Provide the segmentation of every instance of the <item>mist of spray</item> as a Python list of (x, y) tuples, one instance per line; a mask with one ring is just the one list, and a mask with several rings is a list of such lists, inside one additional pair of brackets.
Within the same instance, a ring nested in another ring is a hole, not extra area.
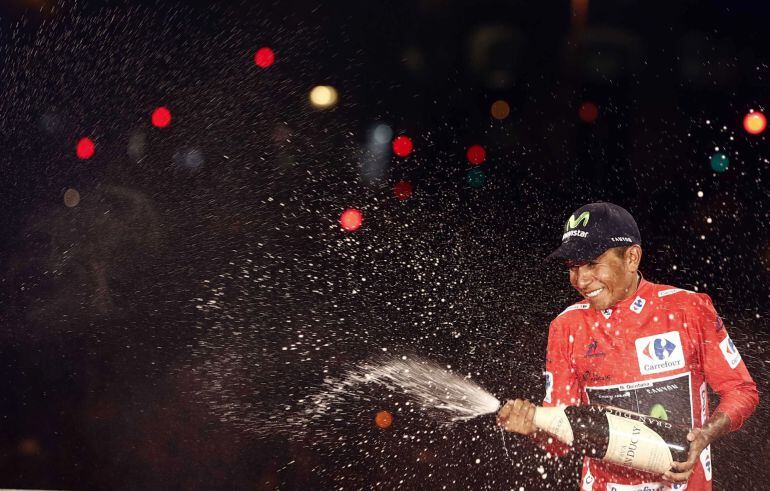
[(421, 409), (437, 418), (451, 422), (467, 420), (483, 415), (495, 412), (500, 406), (499, 400), (468, 377), (459, 375), (431, 361), (415, 358), (402, 357), (363, 363), (348, 371), (342, 377), (326, 379), (321, 389), (308, 398), (309, 407), (305, 412), (312, 417), (320, 417), (334, 410), (337, 405), (344, 401), (356, 397), (359, 390), (364, 384), (377, 384), (391, 390), (405, 394), (415, 401)]

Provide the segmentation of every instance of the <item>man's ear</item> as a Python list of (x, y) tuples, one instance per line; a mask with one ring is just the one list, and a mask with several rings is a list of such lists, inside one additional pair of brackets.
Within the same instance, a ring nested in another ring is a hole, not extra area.
[(634, 244), (626, 250), (625, 258), (628, 269), (632, 272), (636, 272), (638, 270), (642, 257), (642, 249), (638, 244)]

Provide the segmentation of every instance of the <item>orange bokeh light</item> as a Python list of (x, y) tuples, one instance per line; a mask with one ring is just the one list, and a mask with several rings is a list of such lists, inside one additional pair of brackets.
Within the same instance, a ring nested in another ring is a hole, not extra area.
[(500, 120), (504, 119), (508, 117), (510, 113), (510, 106), (506, 101), (502, 100), (496, 100), (492, 105), (490, 111), (493, 118)]
[(357, 209), (353, 208), (349, 208), (344, 211), (341, 215), (339, 221), (343, 229), (349, 232), (352, 232), (360, 228), (363, 219), (361, 211)]
[(376, 413), (375, 419), (375, 423), (380, 429), (385, 429), (391, 426), (393, 419), (393, 417), (391, 413), (385, 410), (382, 410)]
[(767, 123), (766, 118), (762, 112), (754, 111), (749, 113), (744, 117), (743, 122), (744, 129), (749, 133), (753, 135), (757, 135), (761, 133), (766, 129)]

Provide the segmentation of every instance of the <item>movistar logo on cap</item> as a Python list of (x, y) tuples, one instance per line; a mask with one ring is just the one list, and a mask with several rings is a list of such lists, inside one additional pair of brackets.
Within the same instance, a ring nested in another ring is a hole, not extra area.
[(577, 228), (582, 223), (583, 227), (587, 226), (589, 219), (590, 215), (590, 211), (583, 211), (576, 219), (574, 215), (570, 216), (570, 217), (567, 223), (567, 230), (571, 230)]

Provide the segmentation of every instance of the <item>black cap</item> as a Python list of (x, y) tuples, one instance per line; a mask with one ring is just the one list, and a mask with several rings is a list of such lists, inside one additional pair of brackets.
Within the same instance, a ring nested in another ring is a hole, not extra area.
[(566, 222), (563, 233), (561, 246), (547, 257), (548, 259), (580, 261), (590, 261), (601, 255), (610, 248), (628, 246), (635, 244), (641, 244), (641, 237), (636, 222), (629, 212), (620, 206), (606, 202), (586, 204), (574, 212)]

